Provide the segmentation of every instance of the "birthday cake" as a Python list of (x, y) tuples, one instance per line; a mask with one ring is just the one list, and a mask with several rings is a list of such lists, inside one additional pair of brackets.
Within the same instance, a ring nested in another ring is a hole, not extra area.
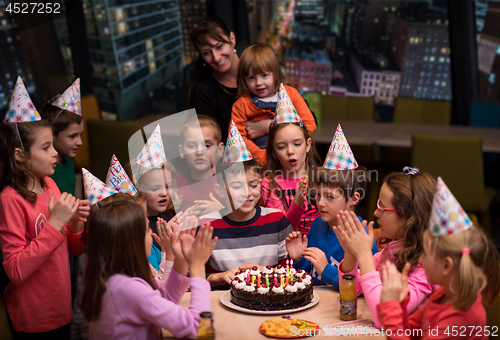
[(294, 309), (309, 304), (313, 297), (313, 288), (311, 276), (303, 270), (291, 268), (286, 269), (280, 265), (275, 268), (268, 266), (261, 272), (255, 265), (252, 269), (242, 270), (236, 274), (230, 288), (231, 296), (231, 302), (238, 306), (253, 310), (270, 311), (289, 309)]

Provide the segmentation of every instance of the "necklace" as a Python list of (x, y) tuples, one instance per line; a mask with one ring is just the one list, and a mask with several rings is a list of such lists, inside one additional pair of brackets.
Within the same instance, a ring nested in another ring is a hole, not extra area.
[(238, 94), (238, 91), (237, 91), (234, 93), (232, 93), (226, 90), (225, 86), (224, 86), (215, 79), (215, 77), (213, 78), (217, 81), (216, 82), (223, 91), (228, 94), (233, 96)]

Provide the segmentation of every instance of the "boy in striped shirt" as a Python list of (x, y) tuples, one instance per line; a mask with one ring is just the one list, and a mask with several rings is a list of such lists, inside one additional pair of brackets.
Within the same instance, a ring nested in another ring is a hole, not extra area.
[(261, 181), (260, 171), (261, 167), (257, 161), (252, 159), (243, 162), (233, 163), (225, 163), (218, 169), (217, 182), (215, 189), (218, 195), (226, 198), (226, 208), (204, 216), (200, 222), (202, 224), (209, 221), (214, 229), (213, 236), (218, 236), (219, 240), (207, 264), (208, 280), (212, 286), (229, 284), (240, 267), (250, 268), (255, 265), (261, 268), (268, 265), (275, 266), (287, 257), (285, 241), (288, 234), (293, 231), (292, 226), (280, 210), (256, 206), (260, 199)]

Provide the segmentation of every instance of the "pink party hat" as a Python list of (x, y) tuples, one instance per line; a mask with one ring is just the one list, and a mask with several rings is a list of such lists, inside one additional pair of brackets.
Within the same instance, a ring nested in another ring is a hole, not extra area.
[(355, 169), (359, 166), (343, 132), (340, 124), (339, 124), (330, 146), (327, 156), (323, 165), (324, 168), (338, 170), (346, 170)]
[(106, 178), (106, 185), (113, 188), (119, 192), (128, 194), (134, 196), (137, 192), (136, 188), (132, 183), (130, 179), (117, 158), (116, 155), (113, 155), (110, 164)]
[(441, 177), (438, 177), (436, 183), (436, 191), (433, 199), (431, 215), (429, 222), (429, 231), (436, 236), (444, 236), (461, 232), (470, 228), (473, 224), (471, 220), (444, 182)]
[(297, 113), (294, 106), (289, 97), (287, 93), (283, 84), (280, 84), (277, 103), (275, 116), (274, 121), (275, 124), (280, 123), (301, 123), (302, 121), (300, 117)]
[(109, 187), (99, 179), (92, 174), (86, 169), (82, 168), (83, 181), (84, 187), (85, 196), (90, 200), (92, 205), (118, 192), (110, 187)]
[(40, 115), (33, 104), (24, 84), (21, 77), (18, 75), (9, 103), (9, 107), (6, 113), (4, 120), (5, 123), (28, 122), (42, 120)]
[(72, 112), (81, 116), (80, 78), (77, 78), (71, 86), (66, 89), (63, 93), (52, 105), (68, 111)]
[(158, 166), (166, 161), (160, 128), (160, 125), (157, 125), (153, 132), (150, 136), (140, 153), (136, 159), (137, 164), (146, 167), (152, 168)]
[(224, 155), (223, 162), (228, 163), (242, 162), (253, 159), (253, 158), (233, 120), (231, 120), (229, 135), (227, 141)]

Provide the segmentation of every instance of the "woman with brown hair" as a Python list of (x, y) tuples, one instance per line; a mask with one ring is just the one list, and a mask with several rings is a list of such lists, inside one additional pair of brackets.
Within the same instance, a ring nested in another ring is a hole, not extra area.
[(199, 53), (199, 58), (191, 76), (190, 99), (190, 107), (196, 108), (196, 114), (203, 114), (214, 118), (220, 125), (222, 132), (222, 140), (226, 140), (231, 117), (231, 108), (238, 95), (237, 82), (237, 76), (239, 60), (235, 46), (236, 41), (234, 33), (228, 29), (227, 25), (219, 17), (207, 17), (199, 22), (197, 28), (192, 31), (191, 40)]

